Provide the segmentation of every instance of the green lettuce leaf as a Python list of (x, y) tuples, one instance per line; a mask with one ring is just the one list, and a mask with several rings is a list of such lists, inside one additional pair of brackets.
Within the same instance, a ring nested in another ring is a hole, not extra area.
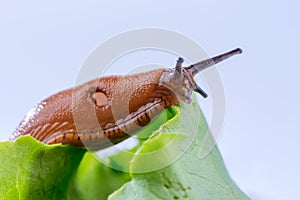
[(73, 200), (73, 199), (80, 200), (103, 199), (107, 199), (108, 196), (127, 182), (131, 180), (131, 178), (128, 173), (121, 172), (113, 169), (101, 163), (90, 153), (86, 153), (78, 169), (77, 173), (75, 177), (71, 183), (68, 194), (68, 199)]
[(108, 157), (109, 163), (99, 162), (99, 158), (84, 149), (72, 147), (68, 145), (45, 145), (28, 136), (21, 137), (14, 142), (0, 142), (0, 199), (76, 199), (80, 200), (99, 199), (122, 200), (149, 199), (248, 199), (248, 197), (239, 189), (229, 176), (217, 147), (213, 147), (206, 157), (199, 156), (200, 150), (205, 149), (207, 142), (212, 145), (214, 141), (207, 127), (206, 122), (197, 104), (193, 103), (189, 105), (175, 106), (167, 110), (145, 129), (137, 134), (142, 137), (136, 145), (130, 149), (118, 152)]
[[(193, 103), (192, 105), (183, 105), (184, 112), (191, 114), (185, 118), (180, 117), (178, 108), (173, 107), (178, 114), (166, 123), (156, 136), (146, 141), (136, 154), (131, 163), (131, 171), (144, 170), (149, 167), (154, 168), (162, 162), (168, 162), (172, 159), (172, 164), (161, 169), (147, 173), (135, 173), (131, 174), (132, 180), (127, 183), (122, 187), (111, 195), (109, 197), (110, 200), (124, 200), (128, 199), (133, 200), (144, 199), (142, 200), (163, 199), (232, 199), (249, 199), (237, 186), (229, 176), (217, 146), (210, 151), (206, 157), (202, 158), (199, 155), (201, 147), (205, 145), (202, 141), (213, 140), (213, 139), (208, 129), (204, 118), (197, 104)], [(189, 140), (187, 136), (193, 137), (194, 126), (192, 124), (199, 120), (195, 136), (188, 148), (184, 145), (185, 140)], [(156, 152), (159, 148), (164, 149), (156, 155), (152, 154), (149, 155), (152, 159), (146, 157), (142, 153)], [(180, 157), (172, 156), (180, 154), (180, 152), (184, 152)], [(179, 128), (180, 124), (184, 127), (180, 130)], [(169, 141), (173, 141), (171, 145)], [(169, 144), (169, 147), (164, 147)], [(178, 158), (176, 161), (174, 158)]]
[(28, 135), (20, 138), (14, 142), (4, 142), (0, 143), (0, 200), (29, 199), (65, 199), (70, 182), (86, 150), (81, 148), (77, 148), (69, 146), (55, 145), (47, 146), (37, 141)]

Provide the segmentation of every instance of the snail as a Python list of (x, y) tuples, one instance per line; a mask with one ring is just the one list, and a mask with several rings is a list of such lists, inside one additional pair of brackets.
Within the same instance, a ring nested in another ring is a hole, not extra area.
[(111, 76), (103, 77), (87, 82), (83, 84), (57, 93), (42, 101), (29, 111), (25, 117), (18, 126), (9, 139), (14, 140), (23, 135), (29, 135), (42, 142), (49, 145), (59, 143), (82, 147), (84, 146), (84, 141), (90, 142), (95, 149), (102, 149), (108, 146), (112, 143), (115, 144), (124, 140), (149, 123), (151, 120), (165, 109), (181, 102), (190, 103), (193, 90), (205, 98), (208, 96), (195, 82), (194, 76), (201, 71), (234, 55), (242, 53), (242, 49), (238, 48), (231, 51), (186, 67), (182, 67), (183, 59), (178, 58), (175, 68), (159, 69), (137, 74), (121, 76)]

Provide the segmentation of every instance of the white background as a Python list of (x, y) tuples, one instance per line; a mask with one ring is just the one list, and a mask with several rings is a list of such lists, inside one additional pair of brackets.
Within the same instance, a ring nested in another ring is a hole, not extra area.
[[(224, 83), (226, 98), (226, 118), (222, 134), (218, 142), (219, 147), (231, 176), (242, 189), (253, 199), (298, 199), (300, 174), (299, 115), (300, 111), (299, 76), (300, 20), (299, 10), (300, 4), (291, 0), (281, 1), (267, 0), (241, 1), (233, 0), (221, 1), (211, 0), (185, 1), (181, 3), (173, 1), (128, 1), (108, 1), (104, 3), (89, 1), (78, 3), (71, 1), (44, 3), (37, 1), (0, 1), (0, 88), (1, 97), (0, 110), (0, 140), (5, 141), (29, 109), (39, 101), (56, 92), (74, 85), (78, 73), (83, 62), (96, 47), (112, 36), (125, 31), (145, 27), (155, 27), (173, 30), (188, 36), (205, 48), (208, 54), (212, 56), (235, 47), (243, 47), (244, 54), (221, 64), (218, 68)], [(166, 55), (166, 59), (159, 58), (161, 62), (173, 65), (175, 61)]]

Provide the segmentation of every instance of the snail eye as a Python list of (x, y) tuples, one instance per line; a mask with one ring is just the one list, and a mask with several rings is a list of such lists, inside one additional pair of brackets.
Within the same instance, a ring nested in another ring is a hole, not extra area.
[(98, 91), (94, 93), (91, 96), (91, 97), (95, 103), (96, 105), (101, 107), (102, 106), (107, 105), (108, 101), (108, 99), (105, 93), (100, 91)]

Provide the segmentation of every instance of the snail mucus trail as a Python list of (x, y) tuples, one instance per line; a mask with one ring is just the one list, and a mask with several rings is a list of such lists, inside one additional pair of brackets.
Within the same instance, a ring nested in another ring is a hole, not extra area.
[(10, 140), (14, 140), (20, 136), (25, 135), (29, 135), (46, 144), (52, 144), (59, 143), (82, 147), (88, 142), (95, 150), (102, 149), (124, 140), (141, 128), (146, 125), (156, 116), (165, 109), (181, 102), (190, 103), (193, 90), (205, 98), (208, 96), (194, 81), (194, 76), (201, 71), (234, 55), (242, 53), (241, 49), (238, 48), (231, 51), (186, 67), (182, 67), (183, 59), (179, 58), (175, 67), (176, 68), (158, 69), (143, 73), (123, 76), (108, 76), (93, 80), (73, 88), (59, 92), (44, 100), (31, 109), (10, 137)]

